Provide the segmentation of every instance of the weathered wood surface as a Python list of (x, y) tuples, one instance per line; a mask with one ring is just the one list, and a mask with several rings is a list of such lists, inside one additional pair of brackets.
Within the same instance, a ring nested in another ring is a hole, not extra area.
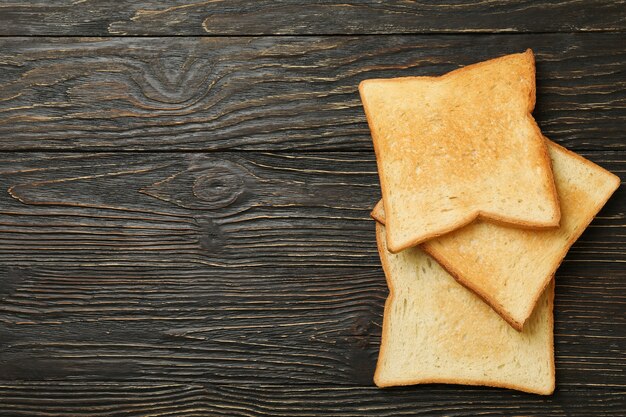
[(294, 34), (305, 35), (328, 34), (367, 34), (455, 32), (554, 32), (625, 30), (626, 26), (626, 8), (621, 0), (592, 0), (584, 2), (574, 0), (508, 1), (503, 0), (471, 2), (456, 0), (444, 2), (433, 1), (365, 0), (345, 2), (331, 1), (267, 0), (253, 1), (233, 0), (191, 1), (129, 0), (39, 0), (35, 1), (4, 1), (0, 6), (0, 35), (42, 35), (104, 36), (113, 35), (251, 35)]
[(459, 66), (531, 47), (537, 55), (538, 101), (535, 117), (548, 136), (625, 178), (626, 83), (622, 72), (626, 64), (626, 9), (624, 1), (377, 1), (172, 1), (54, 0), (50, 1), (0, 1), (0, 417), (15, 416), (284, 416), (511, 415), (572, 416), (621, 415), (626, 408), (626, 233), (626, 193), (620, 189), (572, 249), (557, 274), (555, 344), (557, 360), (557, 392), (547, 398), (500, 389), (434, 385), (378, 390), (371, 383), (379, 344), (383, 305), (387, 292), (368, 213), (380, 195), (370, 138), (356, 89), (365, 78), (441, 74)]
[(33, 384), (25, 382), (7, 386), (0, 385), (0, 396), (5, 400), (0, 406), (6, 416), (27, 417), (109, 417), (176, 416), (201, 417), (226, 415), (230, 417), (305, 417), (330, 415), (355, 417), (378, 416), (385, 417), (408, 416), (464, 416), (464, 410), (471, 409), (473, 416), (576, 416), (587, 417), (591, 415), (618, 416), (624, 414), (624, 388), (596, 390), (559, 389), (554, 396), (546, 398), (518, 393), (467, 387), (460, 391), (456, 387), (434, 386), (381, 390), (371, 387), (354, 388), (309, 386), (226, 386), (191, 384), (146, 384), (112, 383), (90, 384), (66, 382), (53, 384)]
[(625, 149), (623, 134), (626, 121), (626, 82), (622, 73), (626, 63), (625, 36), (621, 33), (454, 36), (432, 35), (410, 36), (211, 38), (0, 38), (0, 150), (207, 150), (230, 149), (261, 150), (371, 150), (371, 141), (357, 91), (358, 83), (365, 78), (441, 74), (465, 64), (533, 47), (537, 55), (538, 103), (535, 116), (546, 135), (574, 150)]
[[(11, 153), (0, 155), (0, 188), (8, 191), (0, 199), (0, 400), (0, 416), (72, 415), (295, 416), (330, 415), (477, 415), (616, 415), (625, 407), (626, 338), (625, 289), (624, 192), (620, 189), (576, 245), (557, 273), (555, 344), (557, 359), (557, 393), (548, 399), (504, 390), (433, 385), (384, 390), (373, 389), (371, 380), (379, 344), (383, 305), (387, 290), (374, 245), (373, 222), (366, 217), (379, 192), (372, 153), (295, 153), (223, 152), (215, 153), (119, 153), (105, 154)], [(584, 152), (585, 156), (624, 177), (624, 151)]]
[[(287, 153), (221, 152), (217, 153), (116, 153), (108, 154), (10, 153), (0, 154), (0, 239), (0, 264), (22, 266), (50, 263), (74, 265), (179, 265), (200, 264), (229, 267), (242, 266), (378, 266), (379, 262), (369, 211), (380, 196), (374, 153)], [(626, 236), (622, 231), (625, 224), (625, 192), (620, 188), (572, 251), (572, 260), (591, 262), (626, 262)], [(625, 153), (620, 150), (582, 153), (592, 160), (620, 175), (625, 176)]]

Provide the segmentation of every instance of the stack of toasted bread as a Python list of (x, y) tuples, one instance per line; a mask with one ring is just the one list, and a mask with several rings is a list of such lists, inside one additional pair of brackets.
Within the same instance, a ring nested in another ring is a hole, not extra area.
[(390, 291), (385, 307), (381, 346), (374, 381), (380, 387), (424, 383), (452, 383), (503, 387), (541, 394), (553, 393), (555, 385), (553, 325), (554, 274), (567, 252), (619, 185), (619, 177), (545, 138), (531, 115), (535, 102), (535, 68), (533, 52), (510, 55), (468, 66), (438, 77), (411, 77), (363, 80), (359, 89), (374, 143), (383, 198), (373, 209), (379, 253)]

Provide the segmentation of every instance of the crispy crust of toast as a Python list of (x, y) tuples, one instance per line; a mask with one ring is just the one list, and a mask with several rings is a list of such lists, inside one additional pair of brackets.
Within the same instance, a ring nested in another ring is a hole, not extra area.
[[(501, 213), (494, 213), (483, 210), (476, 210), (470, 211), (456, 222), (447, 227), (439, 229), (430, 233), (426, 233), (397, 246), (387, 235), (388, 250), (393, 253), (397, 253), (402, 250), (422, 243), (433, 238), (441, 236), (466, 225), (479, 218), (485, 219), (512, 227), (517, 227), (531, 229), (541, 229), (559, 226), (561, 212), (549, 155), (546, 145), (542, 143), (541, 149), (542, 167), (549, 177), (547, 182), (550, 188), (551, 202), (555, 215), (553, 221), (544, 221), (531, 222), (508, 216)], [(437, 77), (402, 77), (391, 79), (373, 79), (361, 81), (359, 85), (359, 90), (368, 123), (371, 127), (373, 123), (371, 114), (368, 110), (367, 98), (363, 91), (364, 85), (371, 81), (382, 82), (380, 81), (391, 82), (398, 79), (410, 79), (414, 78), (425, 79), (443, 79), (460, 74), (469, 70), (479, 68), (503, 57), (476, 63), (457, 69)], [(534, 108), (536, 100), (536, 85), (533, 83), (529, 96), (526, 118), (530, 121), (537, 136), (541, 136), (541, 132), (531, 113)], [(380, 139), (374, 129), (370, 129), (377, 160), (380, 160)], [(381, 163), (376, 165), (381, 179), (380, 184), (383, 196), (387, 195), (387, 186), (384, 179)], [(536, 70), (534, 55), (530, 48), (523, 53), (529, 56), (529, 60), (532, 64), (533, 80)], [(386, 211), (391, 212), (387, 206), (387, 202), (383, 201)]]
[(502, 306), (498, 304), (486, 293), (473, 285), (472, 282), (464, 278), (460, 272), (456, 269), (431, 245), (426, 242), (422, 245), (422, 249), (436, 260), (460, 283), (474, 292), (486, 302), (514, 328), (519, 331), (522, 331), (525, 323), (531, 315), (539, 298), (554, 276), (570, 248), (580, 236), (619, 186), (621, 182), (619, 177), (575, 153), (555, 143), (550, 141), (550, 145), (575, 158), (586, 165), (602, 170), (606, 174), (614, 180), (614, 186), (611, 192), (607, 194), (605, 198), (597, 201), (593, 209), (589, 212), (589, 216), (585, 220), (577, 233), (572, 234), (557, 256), (554, 257), (555, 261), (540, 290), (534, 297), (531, 303), (525, 312), (523, 321), (516, 320), (512, 317), (506, 314)]
[[(514, 328), (521, 332), (525, 323), (531, 315), (535, 305), (545, 289), (553, 278), (569, 249), (580, 236), (619, 186), (622, 183), (619, 177), (579, 155), (545, 138), (549, 145), (558, 149), (588, 166), (593, 167), (594, 170), (600, 170), (614, 181), (614, 186), (611, 192), (607, 194), (605, 198), (597, 201), (593, 210), (590, 210), (588, 218), (583, 223), (584, 227), (581, 227), (578, 233), (572, 234), (559, 253), (554, 257), (555, 261), (545, 279), (541, 289), (535, 296), (524, 314), (525, 319), (521, 321), (514, 318), (507, 314), (503, 306), (481, 288), (477, 286), (470, 280), (464, 278), (463, 273), (456, 268), (432, 245), (427, 242), (423, 243), (421, 247), (424, 251), (436, 260), (443, 268), (461, 284), (473, 292), (489, 305), (505, 320)], [(386, 223), (382, 213), (375, 208), (370, 214), (373, 219), (382, 224)]]
[[(435, 251), (430, 250), (426, 244), (427, 242), (421, 245), (421, 247), (425, 252), (439, 263), (445, 271), (449, 274), (460, 284), (478, 296), (481, 300), (487, 304), (516, 330), (521, 332), (523, 329), (523, 324), (516, 321), (511, 317), (507, 315), (503, 307), (490, 297), (490, 295), (473, 285), (472, 282), (467, 280), (462, 277), (462, 274), (449, 263), (447, 262), (445, 258)], [(385, 219), (381, 217), (380, 213), (374, 209), (370, 214), (370, 217), (380, 224), (385, 224)], [(539, 297), (536, 297), (533, 304), (534, 305)], [(379, 246), (379, 252), (381, 250)]]
[[(507, 314), (503, 306), (495, 301), (489, 294), (476, 286), (470, 281), (463, 278), (462, 274), (449, 263), (438, 253), (425, 245), (422, 245), (422, 249), (432, 257), (459, 283), (474, 293), (486, 303), (510, 325), (516, 330), (521, 332), (523, 329), (523, 323), (518, 322)], [(538, 296), (534, 298), (533, 307), (543, 292), (540, 292)], [(544, 285), (544, 287), (542, 291), (546, 290)]]
[[(554, 340), (552, 335), (549, 339), (549, 349), (551, 357), (550, 365), (552, 385), (545, 391), (531, 389), (521, 385), (490, 381), (482, 381), (460, 378), (416, 378), (395, 384), (390, 384), (382, 382), (379, 377), (381, 370), (380, 371), (381, 358), (385, 355), (386, 351), (387, 341), (389, 337), (388, 333), (389, 325), (388, 321), (390, 316), (389, 311), (393, 302), (394, 296), (394, 289), (390, 275), (386, 256), (381, 255), (386, 250), (382, 245), (381, 239), (386, 237), (380, 237), (382, 233), (381, 223), (376, 222), (377, 247), (379, 252), (382, 266), (389, 291), (389, 294), (385, 303), (384, 310), (381, 340), (379, 352), (379, 356), (373, 379), (374, 383), (381, 388), (396, 386), (403, 386), (419, 384), (431, 384), (436, 383), (469, 385), (476, 386), (486, 386), (511, 389), (531, 393), (543, 395), (550, 395), (554, 392), (555, 386)], [(549, 318), (550, 334), (553, 335), (554, 329), (553, 306), (554, 308), (554, 281), (550, 281), (550, 296), (548, 297), (550, 317)]]

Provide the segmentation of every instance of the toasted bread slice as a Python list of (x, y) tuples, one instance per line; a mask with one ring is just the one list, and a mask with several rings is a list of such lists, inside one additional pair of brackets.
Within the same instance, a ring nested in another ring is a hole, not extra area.
[(554, 286), (550, 285), (540, 300), (537, 308), (523, 332), (517, 332), (473, 293), (459, 284), (419, 247), (410, 248), (395, 255), (387, 251), (384, 226), (377, 222), (377, 239), (380, 256), (390, 292), (385, 306), (381, 346), (374, 381), (380, 387), (429, 383), (447, 383), (501, 387), (546, 395), (553, 393), (555, 382), (553, 339), (553, 306)]
[[(558, 229), (535, 231), (507, 227), (485, 221), (477, 221), (461, 229), (424, 243), (421, 247), (433, 257), (461, 283), (479, 295), (516, 329), (521, 330), (532, 312), (536, 302), (570, 248), (621, 183), (618, 177), (584, 158), (546, 139), (552, 161), (562, 214), (561, 225)], [(371, 216), (384, 224), (385, 218), (383, 206), (379, 201)]]
[(413, 77), (365, 80), (358, 86), (373, 139), (385, 208), (387, 214), (388, 246), (394, 253), (459, 228), (479, 216), (522, 227), (556, 227), (559, 223), (560, 213), (546, 146), (539, 129), (531, 115), (535, 101), (535, 70), (533, 53), (529, 50), (524, 53), (510, 55), (461, 68), (440, 77)]

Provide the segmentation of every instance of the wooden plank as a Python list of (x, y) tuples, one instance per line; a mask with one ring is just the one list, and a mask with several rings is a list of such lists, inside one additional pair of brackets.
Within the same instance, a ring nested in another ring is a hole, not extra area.
[(626, 62), (623, 33), (592, 33), (588, 34), (503, 35), (477, 36), (462, 35), (333, 37), (135, 38), (1, 38), (0, 48), (0, 149), (9, 150), (205, 150), (228, 149), (265, 150), (371, 150), (371, 141), (357, 92), (358, 83), (365, 78), (441, 74), (462, 65), (532, 47), (538, 55), (538, 103), (535, 115), (546, 135), (574, 150), (624, 149), (623, 133), (626, 123), (626, 86), (622, 72)]
[[(381, 268), (288, 267), (258, 268), (179, 267), (174, 268), (124, 267), (69, 267), (52, 265), (39, 267), (5, 267), (1, 269), (3, 286), (0, 307), (0, 379), (37, 380), (130, 381), (223, 384), (328, 384), (340, 386), (371, 386), (379, 346), (383, 307), (387, 289)], [(608, 263), (566, 264), (557, 272), (555, 343), (558, 387), (625, 387), (626, 362), (622, 359), (626, 346), (626, 284), (622, 265)]]
[[(242, 266), (378, 266), (373, 224), (368, 213), (380, 196), (374, 153), (275, 153), (223, 152), (218, 153), (124, 153), (110, 154), (10, 153), (0, 154), (0, 201), (0, 264), (19, 266), (53, 263), (69, 265), (127, 265), (164, 266), (197, 264), (229, 267)], [(625, 226), (624, 210), (626, 194), (619, 189), (572, 251), (568, 261), (593, 263), (607, 261), (626, 262), (626, 234), (620, 232)], [(622, 176), (626, 175), (623, 151), (582, 153), (593, 161)]]
[(278, 386), (223, 386), (191, 384), (139, 384), (54, 382), (50, 383), (15, 383), (0, 386), (0, 410), (4, 416), (51, 417), (69, 415), (79, 417), (119, 416), (136, 417), (149, 415), (154, 417), (175, 416), (185, 417), (200, 416), (256, 417), (271, 416), (306, 417), (322, 415), (365, 416), (501, 416), (538, 415), (545, 416), (563, 416), (620, 415), (626, 405), (624, 388), (596, 390), (562, 389), (550, 398), (489, 389), (445, 387), (437, 385), (384, 390), (360, 387), (341, 388), (312, 386), (308, 387)]
[(554, 32), (626, 30), (626, 16), (623, 2), (603, 0), (526, 1), (510, 2), (501, 0), (485, 2), (421, 2), (361, 0), (351, 2), (299, 0), (268, 1), (219, 0), (190, 2), (179, 0), (167, 2), (155, 0), (130, 1), (98, 0), (58, 0), (45, 2), (6, 2), (0, 6), (0, 35), (64, 35), (87, 36), (126, 35), (179, 35), (322, 34), (365, 34), (455, 32)]

